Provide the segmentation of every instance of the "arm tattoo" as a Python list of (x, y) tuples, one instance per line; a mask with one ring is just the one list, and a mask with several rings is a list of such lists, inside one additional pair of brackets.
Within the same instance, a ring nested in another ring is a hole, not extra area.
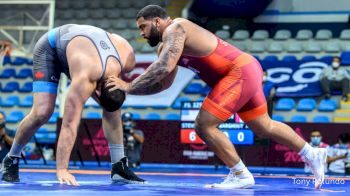
[(161, 80), (163, 79), (175, 68), (176, 64), (182, 53), (186, 36), (184, 28), (180, 24), (176, 24), (173, 31), (167, 33), (164, 37), (163, 44), (163, 48), (157, 61), (153, 62), (146, 70), (144, 73), (137, 78), (131, 83), (131, 87), (129, 93), (137, 95), (150, 94), (156, 93), (157, 91), (159, 92), (162, 88)]

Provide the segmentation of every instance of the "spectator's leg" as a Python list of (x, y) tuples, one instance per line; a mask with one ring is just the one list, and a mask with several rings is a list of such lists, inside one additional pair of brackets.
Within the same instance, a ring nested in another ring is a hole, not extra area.
[(326, 97), (326, 98), (330, 98), (330, 81), (325, 77), (321, 79), (320, 80), (322, 90), (324, 93)]
[(348, 96), (347, 95), (349, 91), (349, 82), (350, 82), (348, 78), (344, 78), (341, 82), (342, 90), (342, 96), (344, 101), (347, 101), (348, 100)]

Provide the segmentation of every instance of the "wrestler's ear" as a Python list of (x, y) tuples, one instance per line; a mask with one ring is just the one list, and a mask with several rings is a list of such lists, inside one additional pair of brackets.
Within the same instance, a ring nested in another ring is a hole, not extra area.
[(156, 17), (155, 19), (155, 23), (157, 24), (155, 24), (158, 29), (160, 26), (161, 19), (158, 17)]

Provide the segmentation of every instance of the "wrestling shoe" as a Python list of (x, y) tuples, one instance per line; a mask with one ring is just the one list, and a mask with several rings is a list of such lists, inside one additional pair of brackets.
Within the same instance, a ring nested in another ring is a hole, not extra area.
[(2, 180), (4, 181), (11, 182), (18, 182), (20, 181), (19, 176), (19, 159), (21, 158), (15, 157), (11, 157), (8, 155), (6, 155), (2, 162), (2, 172), (3, 172), (2, 176)]
[(324, 180), (324, 167), (326, 162), (327, 156), (327, 150), (323, 148), (313, 148), (312, 151), (305, 156), (302, 156), (303, 161), (310, 167), (310, 169), (314, 175), (314, 182), (315, 188), (319, 189), (321, 186)]
[(125, 157), (120, 160), (120, 161), (113, 164), (112, 163), (111, 177), (112, 181), (116, 183), (129, 184), (142, 184), (146, 183), (146, 181), (138, 177), (128, 166), (127, 161), (127, 157)]
[(222, 183), (216, 183), (205, 187), (213, 188), (228, 189), (243, 189), (252, 187), (255, 185), (255, 181), (253, 175), (249, 172), (250, 171), (246, 168), (241, 171), (236, 171), (230, 170), (229, 174), (227, 176)]

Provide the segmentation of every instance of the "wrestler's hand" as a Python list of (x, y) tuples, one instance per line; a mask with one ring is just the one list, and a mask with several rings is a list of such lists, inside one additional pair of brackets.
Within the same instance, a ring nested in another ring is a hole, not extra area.
[(79, 186), (79, 185), (75, 178), (72, 174), (69, 173), (67, 169), (57, 169), (56, 172), (57, 178), (60, 184), (62, 184), (66, 183), (68, 185)]
[(123, 91), (127, 93), (129, 91), (130, 87), (130, 83), (128, 83), (119, 78), (115, 76), (110, 76), (107, 80), (106, 85), (107, 89), (108, 87), (110, 92), (111, 91), (118, 89)]

